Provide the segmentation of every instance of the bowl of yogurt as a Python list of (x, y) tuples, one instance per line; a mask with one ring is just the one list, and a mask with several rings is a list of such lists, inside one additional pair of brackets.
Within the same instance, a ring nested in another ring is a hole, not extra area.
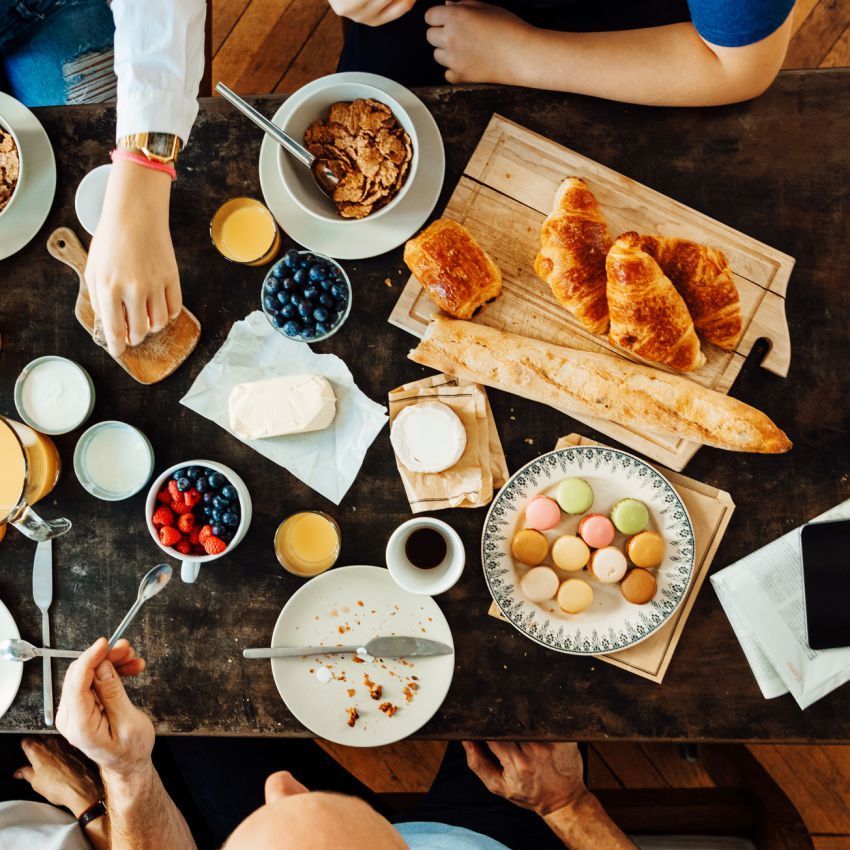
[(61, 356), (51, 355), (37, 358), (28, 364), (21, 372), (16, 382), (14, 392), (15, 405), (22, 420), (35, 430), (50, 436), (65, 434), (79, 427), (91, 414), (95, 399), (94, 384), (85, 369), (73, 361)]
[(114, 420), (109, 420), (95, 424), (84, 432), (76, 445), (73, 463), (76, 476), (84, 488), (92, 495), (106, 501), (119, 501), (135, 495), (146, 485), (154, 470), (154, 452), (149, 440), (140, 430), (129, 424)]

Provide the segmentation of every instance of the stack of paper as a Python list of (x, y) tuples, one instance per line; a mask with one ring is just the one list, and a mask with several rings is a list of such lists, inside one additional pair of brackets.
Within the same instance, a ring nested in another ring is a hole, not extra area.
[[(850, 648), (814, 651), (807, 644), (800, 539), (800, 529), (797, 528), (711, 577), (712, 583), (765, 697), (770, 698), (790, 692), (803, 709), (850, 680)], [(815, 519), (821, 521), (850, 518), (850, 499)]]

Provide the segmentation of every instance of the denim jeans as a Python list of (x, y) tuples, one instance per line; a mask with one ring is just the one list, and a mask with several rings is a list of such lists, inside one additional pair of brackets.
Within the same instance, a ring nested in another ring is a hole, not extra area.
[(110, 100), (115, 97), (115, 81), (112, 56), (114, 29), (112, 14), (105, 0), (0, 0), (0, 89), (9, 93), (28, 106), (41, 106)]

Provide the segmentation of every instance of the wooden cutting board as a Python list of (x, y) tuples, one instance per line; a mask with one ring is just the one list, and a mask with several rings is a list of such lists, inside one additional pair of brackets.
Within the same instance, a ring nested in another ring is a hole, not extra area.
[[(150, 335), (136, 347), (128, 347), (120, 357), (114, 358), (125, 371), (138, 382), (146, 385), (159, 382), (174, 372), (185, 360), (194, 349), (200, 337), (200, 324), (195, 316), (184, 307), (179, 315), (161, 332)], [(75, 305), (75, 315), (84, 328), (92, 335), (92, 340), (106, 350), (105, 345), (95, 333), (95, 315), (90, 301), (84, 274), (87, 258), (86, 251), (73, 231), (65, 227), (56, 229), (49, 237), (47, 243), (48, 252), (54, 257), (75, 270), (79, 278), (79, 289)]]
[[(475, 322), (560, 345), (630, 357), (609, 343), (606, 336), (590, 334), (557, 303), (548, 286), (534, 274), (532, 264), (538, 249), (540, 228), (551, 209), (554, 193), (564, 177), (574, 175), (583, 178), (597, 197), (613, 238), (627, 230), (685, 238), (722, 249), (729, 259), (741, 300), (744, 330), (735, 351), (729, 353), (707, 343), (701, 344), (708, 363), (686, 377), (725, 394), (729, 391), (755, 341), (765, 337), (771, 346), (761, 365), (777, 375), (786, 376), (790, 365), (790, 341), (785, 314), (785, 294), (794, 259), (592, 160), (495, 114), (474, 152), (443, 214), (464, 224), (503, 271), (503, 295), (476, 315)], [(576, 417), (601, 432), (679, 472), (699, 448), (699, 444), (629, 428), (590, 417)], [(420, 337), (437, 308), (411, 275), (388, 321)]]

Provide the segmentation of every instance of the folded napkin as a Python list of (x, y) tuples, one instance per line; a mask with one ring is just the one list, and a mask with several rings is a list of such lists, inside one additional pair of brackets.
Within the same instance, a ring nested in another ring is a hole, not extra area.
[[(181, 400), (182, 404), (211, 420), (266, 457), (286, 469), (306, 484), (336, 504), (340, 502), (358, 474), (367, 450), (388, 419), (385, 408), (367, 397), (356, 385), (347, 365), (334, 354), (315, 354), (307, 344), (288, 339), (275, 331), (261, 311), (255, 311), (241, 321), (235, 322), (224, 344), (200, 373), (191, 388)], [(325, 430), (302, 434), (243, 441), (229, 427), (228, 402), (231, 391), (237, 384), (264, 379), (298, 374), (321, 374), (332, 384), (337, 400), (337, 412), (334, 422)]]

